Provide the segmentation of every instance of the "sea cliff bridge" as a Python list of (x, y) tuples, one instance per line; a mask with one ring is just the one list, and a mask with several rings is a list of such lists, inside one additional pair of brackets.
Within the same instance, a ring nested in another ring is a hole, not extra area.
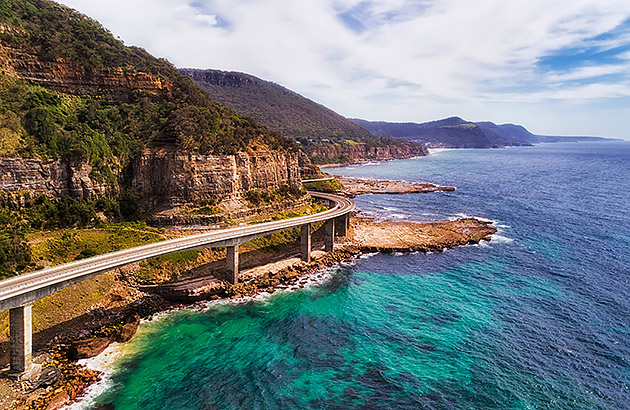
[(28, 371), (32, 364), (32, 307), (33, 303), (64, 288), (113, 269), (163, 255), (190, 250), (214, 247), (226, 247), (227, 253), (228, 280), (233, 284), (238, 283), (239, 246), (249, 241), (275, 232), (301, 226), (301, 255), (303, 260), (310, 261), (311, 253), (311, 224), (324, 221), (325, 231), (325, 251), (333, 250), (335, 233), (344, 237), (347, 231), (349, 214), (356, 207), (351, 200), (336, 195), (311, 192), (312, 196), (328, 202), (331, 207), (326, 211), (311, 215), (241, 227), (218, 230), (212, 232), (164, 241), (97, 256), (41, 270), (9, 279), (0, 281), (0, 310), (10, 310), (10, 370), (18, 374)]

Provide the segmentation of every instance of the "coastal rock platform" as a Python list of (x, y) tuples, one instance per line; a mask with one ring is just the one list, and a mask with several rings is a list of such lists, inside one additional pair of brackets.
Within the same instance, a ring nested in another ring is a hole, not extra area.
[(339, 193), (352, 198), (364, 194), (396, 194), (423, 193), (441, 191), (455, 191), (456, 188), (451, 186), (444, 186), (428, 183), (410, 182), (404, 181), (376, 180), (360, 179), (344, 177), (335, 177), (344, 187)]
[(424, 223), (377, 221), (371, 218), (353, 218), (352, 223), (352, 243), (363, 252), (391, 252), (440, 251), (445, 249), (468, 244), (476, 244), (483, 240), (488, 241), (497, 230), (491, 223), (473, 218), (458, 219), (453, 221)]

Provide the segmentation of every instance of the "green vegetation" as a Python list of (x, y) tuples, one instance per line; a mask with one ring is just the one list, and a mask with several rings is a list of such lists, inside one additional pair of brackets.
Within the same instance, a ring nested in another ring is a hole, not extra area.
[(263, 237), (255, 239), (242, 245), (251, 249), (258, 249), (267, 248), (275, 250), (288, 243), (292, 242), (296, 240), (300, 237), (300, 228), (292, 228), (289, 229), (273, 233)]
[(272, 204), (286, 200), (295, 200), (303, 197), (308, 193), (303, 188), (288, 186), (290, 185), (282, 185), (275, 191), (271, 191), (251, 190), (245, 193), (244, 197), (247, 200), (250, 207), (255, 207)]
[[(23, 202), (15, 211), (8, 208), (0, 208), (0, 211), (12, 216), (21, 222), (23, 226), (30, 230), (45, 230), (58, 228), (75, 227), (95, 226), (103, 222), (99, 216), (99, 214), (109, 220), (117, 221), (135, 219), (136, 215), (132, 200), (114, 200), (102, 197), (91, 201), (80, 200), (67, 196), (57, 199), (52, 199), (42, 195), (31, 199), (26, 193)], [(12, 198), (10, 194), (0, 195), (0, 201), (7, 202), (7, 198)]]
[(200, 250), (191, 250), (162, 256), (141, 262), (139, 270), (134, 273), (135, 278), (143, 282), (167, 282), (177, 278), (183, 272), (194, 267), (199, 265), (199, 260), (204, 252), (210, 253), (214, 253), (214, 249), (204, 251)]
[(260, 223), (272, 221), (282, 220), (301, 216), (310, 215), (325, 211), (329, 208), (327, 207), (317, 200), (313, 200), (310, 204), (295, 208), (291, 210), (287, 211), (279, 211), (270, 215), (262, 215), (255, 217), (250, 220), (250, 223)]
[[(207, 70), (181, 69), (180, 71), (194, 80), (211, 98), (232, 108), (238, 112), (251, 117), (281, 134), (298, 142), (314, 163), (321, 164), (351, 162), (348, 154), (359, 146), (364, 148), (381, 147), (389, 145), (400, 146), (412, 146), (422, 150), (420, 145), (394, 138), (376, 136), (354, 122), (317, 103), (279, 85), (244, 73)], [(338, 158), (328, 159), (316, 155), (317, 149), (333, 149), (340, 152)]]
[(325, 192), (333, 193), (338, 191), (344, 189), (343, 185), (335, 179), (334, 180), (314, 182), (302, 181), (310, 189), (318, 191)]
[(182, 214), (195, 215), (214, 215), (222, 212), (223, 210), (217, 206), (218, 202), (216, 199), (204, 199), (202, 200), (198, 200), (191, 204), (187, 204), (181, 211)]
[[(124, 216), (122, 211), (130, 207), (121, 202), (102, 198), (92, 201), (82, 201), (69, 197), (65, 197), (59, 200), (52, 200), (42, 195), (31, 200), (27, 199), (24, 205), (15, 210), (0, 207), (0, 280), (35, 268), (35, 261), (48, 260), (56, 264), (67, 262), (76, 258), (83, 258), (154, 241), (158, 232), (142, 223), (102, 224), (99, 214), (105, 216), (111, 220), (123, 220)], [(45, 231), (41, 235), (47, 235), (55, 239), (47, 243), (44, 250), (38, 247), (32, 249), (29, 243), (33, 237), (39, 235), (38, 230), (54, 230), (52, 234)], [(78, 230), (67, 228), (86, 227), (98, 227), (102, 230)], [(97, 234), (104, 229), (112, 234), (105, 238)], [(82, 236), (78, 238), (78, 232), (82, 232)], [(91, 238), (92, 231), (96, 237)], [(82, 240), (83, 236), (90, 240)]]
[(0, 279), (13, 276), (18, 272), (22, 271), (29, 267), (32, 262), (32, 256), (30, 248), (25, 238), (28, 228), (28, 223), (23, 220), (17, 213), (4, 209), (0, 209)]
[(103, 224), (95, 228), (81, 229), (61, 229), (53, 231), (43, 231), (31, 233), (25, 236), (31, 244), (33, 259), (37, 261), (45, 261), (55, 265), (106, 253), (164, 240), (164, 235), (161, 230), (150, 227), (143, 223), (116, 223), (114, 224)]
[(346, 154), (339, 154), (330, 158), (319, 156), (312, 156), (311, 161), (315, 164), (321, 165), (334, 164), (346, 164), (352, 162), (351, 158)]
[[(92, 166), (92, 177), (115, 188), (118, 183), (125, 180), (124, 169), (149, 145), (169, 145), (190, 151), (221, 155), (232, 154), (261, 144), (272, 149), (297, 149), (293, 143), (256, 124), (253, 120), (241, 117), (226, 107), (214, 102), (188, 78), (182, 75), (166, 60), (156, 58), (138, 47), (127, 47), (95, 21), (68, 8), (48, 0), (3, 0), (0, 9), (0, 91), (0, 155), (42, 158), (46, 161), (64, 159), (74, 163), (85, 162)], [(39, 85), (22, 80), (21, 76), (37, 77), (56, 75), (53, 88), (46, 81)], [(77, 85), (71, 79), (80, 77), (85, 84)], [(8, 75), (14, 69), (19, 76)], [(11, 49), (11, 58), (8, 57), (7, 49)], [(143, 79), (133, 85), (135, 78)]]

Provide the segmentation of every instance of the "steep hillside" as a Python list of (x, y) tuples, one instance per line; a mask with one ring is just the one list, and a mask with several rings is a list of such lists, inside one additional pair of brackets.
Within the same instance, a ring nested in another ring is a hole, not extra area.
[(490, 123), (482, 123), (478, 124), (466, 121), (458, 117), (451, 117), (446, 119), (419, 124), (415, 123), (402, 123), (374, 122), (357, 119), (352, 120), (378, 135), (388, 135), (398, 138), (421, 142), (430, 147), (475, 148), (493, 148), (509, 146), (531, 145), (527, 142), (518, 140), (494, 124)]
[(358, 124), (378, 135), (387, 135), (407, 140), (421, 142), (432, 148), (442, 147), (457, 148), (493, 148), (509, 146), (525, 146), (537, 143), (591, 141), (607, 139), (600, 137), (566, 136), (555, 136), (535, 135), (522, 126), (513, 124), (496, 124), (492, 122), (470, 122), (457, 117), (452, 117), (441, 120), (424, 123), (399, 123), (368, 121), (359, 119), (352, 119)]
[(399, 157), (425, 155), (424, 148), (417, 144), (406, 143), (395, 139), (376, 136), (355, 123), (329, 109), (279, 85), (243, 73), (214, 70), (180, 69), (180, 72), (192, 78), (211, 98), (232, 108), (242, 114), (250, 116), (284, 136), (298, 141), (314, 162), (319, 163), (342, 162), (371, 159), (389, 159)]
[[(0, 12), (0, 190), (18, 195), (20, 200), (42, 194), (54, 197), (72, 196), (87, 199), (105, 196), (116, 198), (132, 194), (140, 201), (150, 199), (153, 204), (209, 199), (216, 200), (237, 197), (250, 189), (273, 189), (285, 184), (295, 186), (300, 185), (298, 166), (299, 149), (293, 142), (213, 101), (188, 78), (182, 75), (168, 61), (156, 58), (138, 47), (127, 47), (95, 21), (71, 9), (47, 0), (1, 0)], [(156, 185), (170, 181), (175, 177), (188, 181), (178, 189), (165, 190), (165, 197), (155, 198)], [(144, 168), (151, 168), (151, 181), (143, 180)], [(220, 179), (221, 189), (210, 186)], [(199, 168), (198, 163), (215, 164)]]

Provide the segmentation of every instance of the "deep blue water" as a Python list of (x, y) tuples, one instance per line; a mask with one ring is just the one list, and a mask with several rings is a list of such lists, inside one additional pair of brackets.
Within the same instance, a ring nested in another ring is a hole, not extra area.
[(488, 245), (463, 247), (435, 254), (375, 255), (338, 268), (330, 281), (301, 291), (277, 293), (267, 300), (235, 305), (217, 305), (203, 313), (180, 312), (147, 324), (131, 343), (134, 353), (120, 360), (110, 388), (95, 400), (121, 409), (599, 409), (630, 409), (630, 142), (599, 142), (595, 143), (547, 144), (531, 148), (445, 151), (429, 157), (328, 170), (348, 176), (430, 182), (458, 187), (455, 192), (405, 195), (367, 195), (355, 199), (360, 209), (378, 216), (402, 220), (442, 220), (464, 214), (492, 219), (500, 229), (497, 239)]

